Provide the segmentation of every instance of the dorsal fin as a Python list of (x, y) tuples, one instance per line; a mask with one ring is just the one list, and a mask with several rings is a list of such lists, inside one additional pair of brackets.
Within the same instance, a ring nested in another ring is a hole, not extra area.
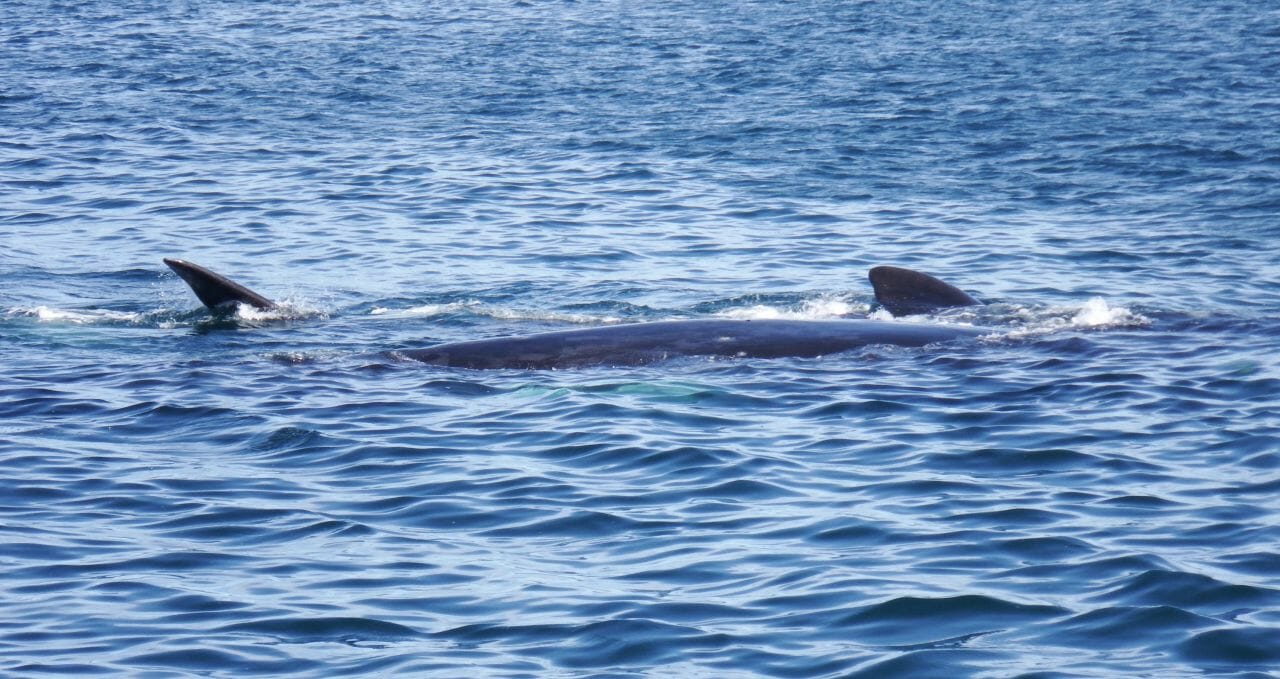
[(200, 301), (211, 309), (234, 303), (244, 303), (263, 310), (274, 308), (275, 303), (259, 294), (221, 275), (193, 263), (177, 259), (164, 258), (164, 263), (188, 284)]
[(980, 305), (979, 301), (958, 288), (925, 273), (895, 266), (877, 266), (870, 270), (868, 276), (874, 289), (877, 302), (895, 316), (927, 313), (944, 308)]

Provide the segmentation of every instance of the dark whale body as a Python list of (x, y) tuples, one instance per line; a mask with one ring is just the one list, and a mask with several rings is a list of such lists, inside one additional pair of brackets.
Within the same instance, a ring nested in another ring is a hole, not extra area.
[[(889, 345), (915, 347), (990, 334), (992, 330), (968, 326), (863, 320), (745, 320), (697, 319), (623, 324), (442, 344), (423, 349), (399, 351), (396, 355), (435, 365), (476, 369), (547, 369), (602, 365), (640, 365), (682, 356), (749, 357), (764, 358), (821, 356), (872, 345)], [(981, 304), (957, 288), (921, 272), (895, 267), (874, 267), (869, 274), (878, 302), (893, 314), (922, 313), (942, 308)], [(206, 307), (215, 308), (244, 303), (264, 310), (276, 306), (270, 300), (212, 271), (183, 260), (165, 259), (165, 263), (188, 283)]]
[(873, 345), (919, 346), (988, 334), (992, 331), (964, 326), (861, 320), (836, 320), (822, 321), (697, 319), (625, 324), (445, 344), (418, 350), (402, 351), (397, 354), (430, 364), (477, 369), (509, 368), (538, 369), (575, 367), (591, 365), (628, 365), (645, 364), (680, 356), (754, 357), (758, 358), (815, 357)]

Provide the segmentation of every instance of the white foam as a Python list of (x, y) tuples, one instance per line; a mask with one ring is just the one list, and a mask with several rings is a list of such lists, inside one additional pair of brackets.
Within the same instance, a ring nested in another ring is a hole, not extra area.
[(882, 321), (889, 321), (906, 324), (950, 325), (961, 326), (972, 326), (978, 323), (980, 319), (963, 309), (951, 309), (941, 316), (936, 316), (928, 314), (909, 314), (901, 316), (895, 316), (886, 309), (882, 307), (867, 315), (867, 320)]
[(463, 312), (478, 316), (502, 320), (531, 321), (551, 321), (587, 325), (617, 323), (623, 321), (622, 317), (571, 313), (551, 311), (491, 306), (477, 301), (467, 301), (438, 304), (428, 304), (399, 309), (393, 309), (386, 307), (376, 307), (370, 310), (369, 314), (391, 318), (427, 318)]
[(1039, 311), (1024, 307), (1016, 309), (1014, 313), (1024, 324), (1021, 328), (1004, 333), (1003, 336), (1014, 338), (1047, 334), (1069, 328), (1100, 328), (1141, 326), (1150, 324), (1150, 319), (1125, 307), (1113, 307), (1100, 297), (1094, 297), (1077, 307), (1060, 307), (1045, 309)]
[(276, 303), (276, 305), (268, 309), (260, 309), (248, 304), (238, 303), (236, 309), (236, 315), (239, 319), (250, 322), (268, 322), (272, 321), (323, 318), (327, 318), (327, 313), (321, 309), (293, 300), (285, 300)]
[(411, 307), (404, 309), (394, 310), (387, 307), (376, 307), (370, 310), (370, 314), (395, 318), (432, 317), (465, 310), (471, 305), (478, 304), (474, 302), (453, 302), (444, 304), (428, 304)]
[(790, 309), (767, 305), (757, 305), (725, 309), (718, 312), (717, 316), (738, 320), (771, 320), (775, 319), (796, 320), (816, 320), (846, 317), (855, 314), (864, 313), (867, 309), (866, 305), (854, 304), (835, 298), (819, 298), (821, 299), (806, 300), (797, 308)]
[(136, 312), (124, 312), (108, 310), (72, 310), (56, 309), (41, 305), (33, 308), (11, 308), (6, 314), (12, 317), (30, 317), (42, 322), (81, 324), (119, 324), (140, 322), (143, 318), (143, 314)]
[(623, 321), (619, 316), (597, 316), (593, 315), (551, 311), (538, 311), (523, 309), (514, 309), (497, 307), (484, 309), (479, 312), (495, 319), (506, 320), (525, 320), (562, 322), (585, 325), (604, 324), (613, 324)]
[(1080, 327), (1095, 327), (1133, 325), (1147, 324), (1150, 320), (1123, 307), (1111, 307), (1102, 297), (1096, 297), (1087, 301), (1072, 319), (1071, 324)]

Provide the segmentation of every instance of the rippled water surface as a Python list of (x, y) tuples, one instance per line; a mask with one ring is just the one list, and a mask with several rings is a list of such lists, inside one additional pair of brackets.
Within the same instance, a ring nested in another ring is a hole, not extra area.
[[(0, 673), (6, 676), (584, 676), (951, 677), (1276, 676), (1280, 663), (1280, 247), (1280, 7), (1265, 1), (695, 3), (126, 2), (5, 2), (0, 27)], [(815, 359), (679, 359), (636, 367), (471, 371), (406, 362), (394, 350), (558, 328), (665, 319), (877, 317), (864, 272), (882, 262), (930, 270), (991, 304), (924, 320), (996, 326), (994, 337), (923, 348), (874, 347)], [(193, 259), (285, 302), (281, 311), (210, 316), (160, 258)]]

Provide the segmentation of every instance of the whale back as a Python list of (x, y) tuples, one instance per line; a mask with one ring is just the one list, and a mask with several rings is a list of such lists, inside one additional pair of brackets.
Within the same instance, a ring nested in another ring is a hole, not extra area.
[(188, 284), (199, 300), (209, 308), (213, 309), (237, 303), (243, 303), (264, 310), (276, 307), (274, 302), (238, 283), (196, 264), (178, 259), (164, 258), (164, 263)]
[(922, 272), (895, 266), (876, 266), (869, 271), (868, 277), (873, 287), (877, 302), (895, 316), (927, 313), (946, 308), (980, 305), (980, 301), (954, 286)]

